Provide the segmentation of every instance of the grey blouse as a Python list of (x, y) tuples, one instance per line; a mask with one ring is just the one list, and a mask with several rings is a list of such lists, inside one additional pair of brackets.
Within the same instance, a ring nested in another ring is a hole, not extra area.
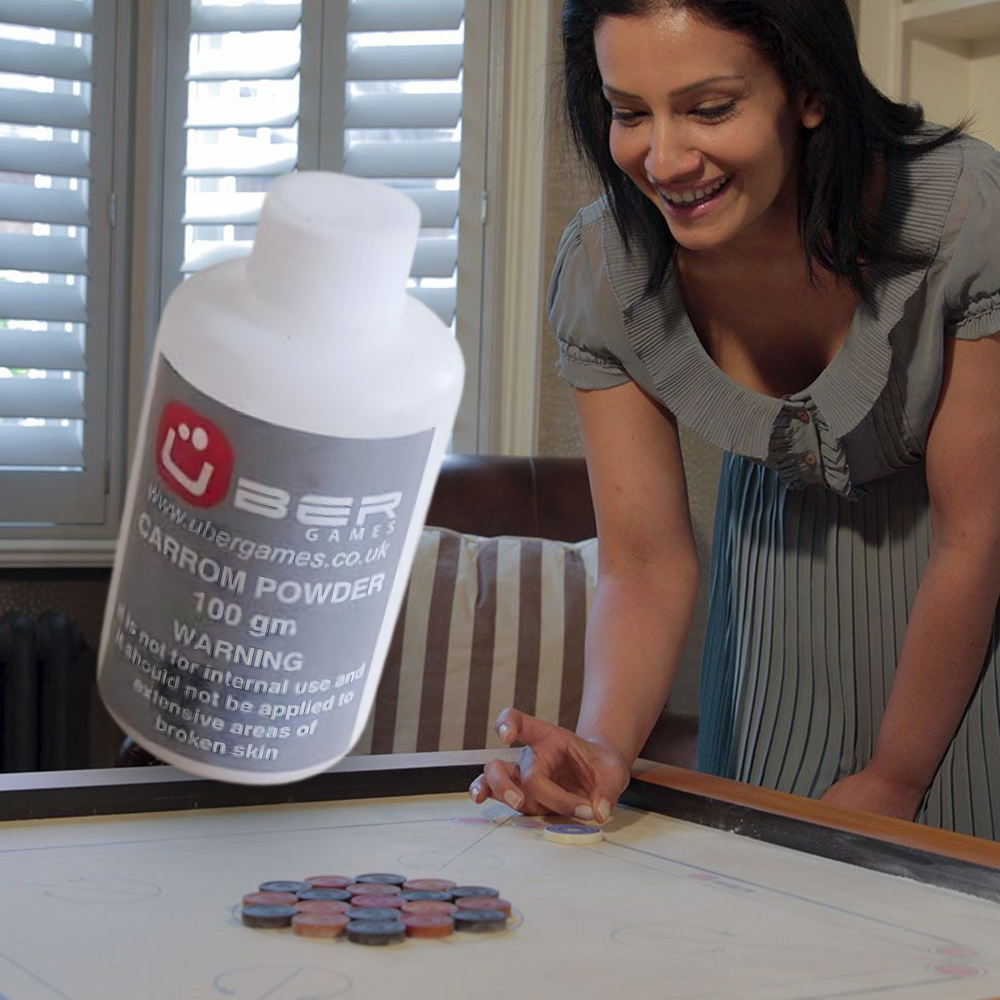
[(604, 198), (581, 210), (565, 232), (558, 252), (549, 295), (549, 314), (560, 343), (560, 377), (581, 390), (607, 388), (632, 380), (667, 407), (679, 421), (724, 450), (758, 461), (773, 469), (791, 489), (821, 484), (843, 496), (855, 496), (860, 486), (921, 461), (941, 385), (944, 334), (974, 340), (1000, 331), (1000, 154), (985, 143), (967, 136), (911, 161), (899, 161), (889, 172), (881, 211), (887, 224), (897, 227), (905, 244), (925, 250), (933, 262), (921, 270), (881, 264), (870, 269), (874, 307), (858, 306), (842, 350), (808, 388), (785, 398), (774, 398), (745, 388), (721, 372), (701, 345), (683, 305), (674, 268), (669, 270), (660, 294), (643, 296), (650, 263), (641, 253), (626, 253)]

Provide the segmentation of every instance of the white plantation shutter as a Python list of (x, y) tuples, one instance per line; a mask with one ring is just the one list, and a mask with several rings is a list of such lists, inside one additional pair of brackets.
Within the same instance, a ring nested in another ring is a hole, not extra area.
[(413, 293), (449, 324), (454, 320), (456, 303), (462, 126), (462, 74), (464, 59), (465, 0), (350, 0), (347, 15), (347, 51), (344, 96), (344, 172), (381, 181), (404, 190), (422, 209), (422, 226), (411, 273)]
[[(174, 108), (173, 120), (184, 123), (185, 143), (166, 143), (177, 151), (167, 174), (185, 178), (165, 200), (163, 300), (184, 276), (249, 250), (264, 193), (275, 176), (296, 169), (326, 169), (371, 178), (404, 190), (421, 207), (422, 227), (411, 276), (412, 292), (451, 325), (457, 316), (459, 223), (464, 213), (463, 239), (472, 244), (482, 241), (480, 213), (482, 149), (473, 154), (472, 192), (461, 191), (463, 148), (468, 7), (486, 30), (486, 0), (172, 0), (172, 93), (180, 93), (177, 81), (185, 81), (184, 106)], [(469, 298), (477, 300), (481, 275), (472, 267), (467, 283)], [(484, 126), (476, 138), (485, 144)]]
[[(411, 280), (414, 293), (454, 328), (470, 371), (453, 441), (461, 451), (477, 447), (484, 245), (488, 79), (491, 29), (506, 22), (498, 0), (0, 0), (0, 564), (102, 562), (111, 551), (121, 505), (126, 443), (141, 390), (139, 382), (158, 316), (169, 294), (187, 275), (249, 248), (266, 190), (275, 177), (298, 168), (345, 171), (404, 189), (421, 207), (422, 227)], [(138, 321), (129, 337), (128, 310)]]
[(167, 144), (166, 217), (180, 220), (180, 227), (168, 225), (165, 232), (164, 289), (169, 294), (181, 276), (249, 251), (266, 188), (275, 177), (295, 169), (298, 163), (298, 126), (300, 97), (301, 7), (299, 0), (220, 2), (216, 0), (173, 0), (170, 11), (174, 50), (170, 53), (174, 120), (182, 126)]
[(107, 519), (108, 365), (112, 333), (112, 259), (114, 134), (115, 0), (0, 0), (0, 527), (36, 525), (36, 534), (53, 525), (99, 525)]

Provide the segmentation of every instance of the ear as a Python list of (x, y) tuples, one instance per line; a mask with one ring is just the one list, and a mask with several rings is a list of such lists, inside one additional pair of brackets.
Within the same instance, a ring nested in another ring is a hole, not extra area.
[(799, 108), (800, 122), (804, 128), (811, 130), (819, 126), (825, 119), (826, 110), (824, 105), (817, 95), (812, 93), (803, 93), (799, 99)]

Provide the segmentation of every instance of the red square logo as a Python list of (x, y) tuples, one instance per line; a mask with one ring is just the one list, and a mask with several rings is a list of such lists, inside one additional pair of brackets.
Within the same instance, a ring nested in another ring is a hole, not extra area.
[(156, 438), (156, 457), (158, 470), (166, 485), (188, 503), (197, 507), (212, 507), (226, 497), (234, 465), (234, 452), (227, 438), (217, 426), (190, 407), (174, 400), (166, 406), (161, 417)]

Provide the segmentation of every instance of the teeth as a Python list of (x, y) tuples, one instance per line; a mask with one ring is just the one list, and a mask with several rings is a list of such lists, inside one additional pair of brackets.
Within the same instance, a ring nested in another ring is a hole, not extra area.
[(709, 196), (719, 190), (727, 181), (729, 177), (723, 177), (716, 183), (707, 188), (686, 191), (681, 194), (673, 194), (665, 191), (661, 191), (662, 196), (672, 203), (679, 204), (690, 204)]

